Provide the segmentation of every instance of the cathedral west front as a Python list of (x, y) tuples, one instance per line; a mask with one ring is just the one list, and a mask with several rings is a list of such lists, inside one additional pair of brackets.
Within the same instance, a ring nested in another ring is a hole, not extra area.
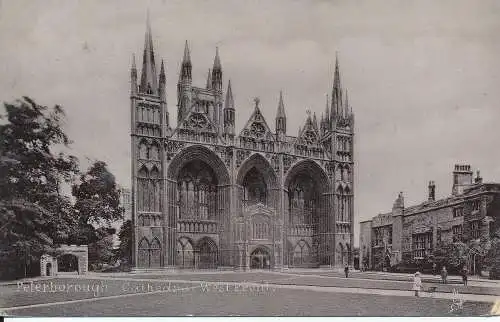
[(275, 121), (269, 123), (263, 116), (259, 99), (254, 100), (253, 112), (242, 129), (235, 129), (235, 120), (238, 115), (238, 103), (233, 100), (231, 80), (226, 82), (218, 49), (204, 86), (198, 87), (193, 84), (190, 50), (186, 42), (177, 85), (177, 120), (170, 120), (166, 91), (166, 75), (164, 63), (156, 64), (150, 27), (148, 22), (140, 76), (134, 59), (131, 70), (131, 117), (133, 264), (136, 269), (159, 269), (180, 268), (203, 269), (280, 269), (290, 267), (341, 267), (352, 264), (354, 189), (354, 164), (353, 160), (354, 116), (347, 98), (347, 92), (342, 88), (338, 61), (335, 66), (333, 86), (324, 114), (319, 118), (309, 113), (295, 137), (287, 130), (287, 112), (283, 93), (277, 93)]

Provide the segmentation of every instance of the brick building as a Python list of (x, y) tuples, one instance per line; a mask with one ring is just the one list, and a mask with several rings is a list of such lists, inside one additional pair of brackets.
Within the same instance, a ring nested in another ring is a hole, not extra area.
[(186, 41), (177, 86), (177, 118), (171, 123), (166, 93), (166, 69), (162, 60), (159, 74), (155, 62), (151, 30), (148, 23), (141, 72), (139, 76), (134, 59), (131, 70), (131, 122), (132, 182), (133, 262), (136, 269), (191, 268), (263, 268), (337, 266), (352, 264), (354, 188), (354, 163), (353, 159), (354, 115), (348, 101), (346, 91), (341, 85), (339, 65), (336, 64), (332, 91), (323, 116), (319, 119), (309, 113), (297, 135), (289, 135), (284, 95), (280, 92), (271, 108), (277, 111), (273, 130), (262, 114), (260, 102), (257, 98), (252, 113), (240, 132), (236, 135), (235, 120), (241, 110), (233, 96), (231, 81), (224, 83), (221, 59), (217, 50), (205, 84), (199, 87), (193, 85), (190, 49)]
[[(438, 247), (457, 241), (467, 242), (478, 239), (483, 236), (489, 236), (494, 229), (498, 229), (500, 216), (500, 184), (494, 183), (483, 183), (478, 171), (474, 180), (470, 165), (455, 165), (453, 173), (453, 183), (451, 196), (439, 200), (435, 199), (435, 185), (433, 181), (429, 182), (428, 191), (428, 200), (415, 206), (405, 207), (403, 193), (399, 194), (393, 205), (391, 212), (379, 214), (371, 219), (360, 223), (360, 262), (366, 269), (379, 270), (385, 269), (395, 265), (404, 260), (416, 260), (423, 259), (432, 254)], [(472, 273), (476, 263), (471, 260), (469, 269)]]

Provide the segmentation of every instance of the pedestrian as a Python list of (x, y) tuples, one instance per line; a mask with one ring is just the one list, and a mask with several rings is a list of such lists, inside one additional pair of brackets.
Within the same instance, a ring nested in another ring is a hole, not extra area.
[(442, 283), (445, 284), (447, 284), (447, 279), (448, 273), (445, 266), (443, 266), (441, 272)]
[(437, 274), (437, 266), (435, 262), (434, 262), (432, 266), (432, 271), (434, 276), (438, 275)]
[(348, 279), (349, 270), (349, 266), (346, 264), (344, 270), (346, 279), (347, 277)]
[(465, 287), (466, 285), (467, 287), (468, 277), (468, 271), (466, 266), (464, 266), (462, 270), (462, 279)]
[(422, 285), (421, 275), (419, 271), (418, 271), (414, 274), (413, 285), (413, 289), (415, 292), (415, 296), (418, 297), (419, 297), (419, 295)]

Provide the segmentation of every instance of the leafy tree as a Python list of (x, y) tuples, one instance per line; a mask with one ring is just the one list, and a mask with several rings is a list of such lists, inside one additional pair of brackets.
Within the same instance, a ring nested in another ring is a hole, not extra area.
[(131, 263), (132, 243), (132, 224), (131, 220), (128, 220), (123, 223), (121, 227), (118, 235), (120, 243), (117, 253), (117, 258), (127, 263)]
[(120, 207), (119, 191), (117, 187), (114, 175), (109, 171), (105, 162), (99, 161), (95, 161), (88, 170), (80, 175), (79, 182), (74, 184), (72, 188), (73, 195), (76, 199), (74, 207), (77, 215), (80, 227), (72, 237), (76, 243), (89, 245), (89, 264), (96, 264), (109, 263), (113, 257), (113, 250), (112, 235), (117, 231), (109, 226), (111, 223), (123, 217), (124, 208)]
[(110, 234), (114, 234), (114, 230), (106, 229), (97, 230), (93, 227), (100, 227), (109, 226), (112, 222), (122, 218), (124, 210), (120, 205), (119, 194), (114, 175), (108, 170), (105, 162), (99, 161), (95, 161), (87, 172), (80, 175), (80, 182), (73, 185), (72, 190), (73, 195), (76, 199), (74, 207), (79, 220), (80, 228), (72, 238), (79, 244), (90, 244), (95, 242)]
[(75, 224), (71, 203), (68, 197), (61, 195), (61, 185), (65, 182), (70, 182), (76, 173), (78, 166), (76, 157), (54, 152), (69, 146), (70, 140), (64, 132), (62, 126), (65, 114), (61, 106), (50, 108), (39, 105), (29, 98), (25, 97), (13, 103), (4, 103), (6, 114), (0, 116), (2, 123), (0, 127), (0, 252), (1, 256), (0, 275), (8, 277), (9, 273), (26, 274), (26, 266), (38, 260), (43, 253), (53, 253), (60, 242), (67, 238)]
[(98, 264), (107, 263), (111, 262), (113, 255), (113, 244), (112, 235), (108, 235), (103, 237), (97, 241), (89, 245), (89, 262)]
[(435, 261), (443, 265), (447, 266), (448, 270), (453, 269), (461, 269), (467, 262), (469, 251), (469, 246), (464, 243), (460, 242), (455, 242), (453, 243), (445, 244), (434, 252), (434, 257)]

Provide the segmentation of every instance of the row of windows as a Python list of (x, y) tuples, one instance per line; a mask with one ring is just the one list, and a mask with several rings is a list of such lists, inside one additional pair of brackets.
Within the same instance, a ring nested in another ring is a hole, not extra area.
[(423, 257), (432, 250), (432, 233), (424, 233), (422, 234), (416, 234), (412, 236), (412, 248), (414, 256), (415, 257)]
[(138, 121), (152, 123), (160, 123), (160, 112), (158, 108), (151, 107), (153, 108), (142, 106), (138, 106), (137, 111), (136, 117)]
[(136, 132), (138, 133), (136, 134), (147, 136), (153, 136), (157, 137), (161, 135), (160, 128), (156, 127), (148, 126), (137, 126)]
[(259, 223), (253, 223), (253, 239), (269, 239), (270, 237), (270, 232), (269, 225), (266, 223), (261, 223), (263, 222)]
[(161, 226), (161, 216), (157, 215), (139, 215), (138, 221), (140, 226), (146, 226), (144, 227), (153, 226)]
[(342, 151), (346, 151), (346, 152), (350, 151), (350, 140), (349, 138), (339, 137), (337, 139), (336, 149)]

